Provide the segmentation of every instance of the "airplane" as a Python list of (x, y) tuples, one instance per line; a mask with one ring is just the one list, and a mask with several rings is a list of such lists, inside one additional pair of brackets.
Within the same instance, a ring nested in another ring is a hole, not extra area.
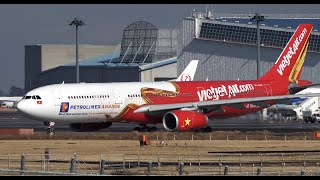
[[(280, 102), (299, 97), (306, 97), (319, 96), (320, 94), (308, 94), (298, 95), (293, 93), (293, 90), (298, 91), (294, 87), (302, 85), (306, 88), (309, 83), (300, 79), (300, 75), (308, 47), (311, 32), (313, 28), (313, 24), (300, 24), (276, 61), (269, 71), (257, 80), (231, 80), (209, 81), (191, 81), (137, 82), (99, 83), (81, 83), (59, 84), (49, 85), (37, 88), (28, 92), (17, 104), (17, 109), (33, 119), (43, 121), (48, 126), (47, 130), (48, 134), (54, 135), (54, 122), (64, 122), (73, 123), (79, 129), (95, 130), (109, 127), (115, 122), (135, 123), (141, 125), (136, 130), (143, 130), (154, 131), (158, 129), (154, 126), (148, 127), (149, 124), (158, 124), (162, 123), (164, 128), (168, 131), (187, 131), (203, 129), (207, 131), (213, 130), (207, 126), (208, 119), (219, 118), (227, 118), (241, 116), (251, 113), (256, 112)], [(31, 99), (32, 96), (40, 97), (35, 99)]]
[[(278, 104), (276, 104), (268, 108), (268, 111), (275, 111), (273, 112), (280, 111), (295, 111), (296, 108), (299, 107), (300, 104), (306, 100), (310, 98), (306, 97), (298, 97), (296, 98), (290, 99), (290, 101), (289, 102), (285, 102)], [(308, 85), (307, 84), (308, 88), (302, 90), (296, 93), (297, 94), (311, 94), (320, 93), (320, 89), (319, 84), (311, 84), (313, 85)]]
[(13, 97), (7, 96), (2, 96), (4, 97), (0, 97), (0, 106), (3, 107), (12, 108), (16, 106), (17, 102), (23, 98), (23, 96), (11, 96)]

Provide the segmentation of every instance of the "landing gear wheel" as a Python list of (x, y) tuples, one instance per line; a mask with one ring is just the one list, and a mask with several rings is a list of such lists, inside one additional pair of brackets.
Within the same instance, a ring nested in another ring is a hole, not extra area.
[(159, 130), (154, 126), (151, 127), (143, 125), (140, 127), (136, 127), (132, 130), (134, 131), (143, 132), (154, 132)]
[(208, 126), (204, 128), (204, 132), (212, 132), (212, 128)]
[(195, 129), (194, 132), (199, 133), (208, 132), (212, 132), (212, 128), (208, 126), (204, 128)]
[(153, 126), (149, 128), (149, 132), (154, 132), (158, 131), (157, 127)]
[(55, 129), (54, 128), (55, 122), (45, 122), (45, 124), (48, 124), (47, 131), (47, 135), (52, 136), (55, 134)]
[(52, 128), (47, 128), (47, 135), (52, 136), (56, 133), (55, 132), (54, 128), (50, 127)]

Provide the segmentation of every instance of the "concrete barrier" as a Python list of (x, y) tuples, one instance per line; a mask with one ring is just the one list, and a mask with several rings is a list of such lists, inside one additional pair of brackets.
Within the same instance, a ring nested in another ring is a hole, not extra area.
[(0, 134), (3, 135), (7, 134), (8, 135), (33, 135), (34, 133), (34, 129), (17, 128), (16, 128), (0, 128)]

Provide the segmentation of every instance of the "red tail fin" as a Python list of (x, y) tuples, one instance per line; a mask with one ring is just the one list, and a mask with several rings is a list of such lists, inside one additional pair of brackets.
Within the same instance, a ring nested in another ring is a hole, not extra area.
[(262, 76), (259, 80), (287, 80), (291, 82), (297, 82), (300, 77), (301, 69), (304, 62), (305, 57), (308, 47), (310, 35), (313, 28), (313, 24), (300, 24), (294, 33), (279, 57), (273, 66), (266, 74)]

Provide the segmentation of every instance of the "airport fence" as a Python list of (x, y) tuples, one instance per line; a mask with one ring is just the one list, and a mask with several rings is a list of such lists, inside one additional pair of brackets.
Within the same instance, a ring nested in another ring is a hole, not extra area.
[(193, 155), (183, 154), (102, 154), (97, 157), (92, 155), (88, 156), (73, 154), (16, 154), (0, 155), (0, 175), (89, 175), (93, 176), (110, 175), (171, 175), (175, 176), (180, 175), (186, 175), (190, 176), (199, 175), (220, 176), (227, 175), (231, 176), (234, 175), (251, 176), (264, 175), (273, 176), (292, 175), (296, 176), (301, 175), (309, 176), (320, 175), (319, 167), (320, 159), (320, 152), (305, 153), (299, 152), (292, 152), (288, 153), (213, 153)]

